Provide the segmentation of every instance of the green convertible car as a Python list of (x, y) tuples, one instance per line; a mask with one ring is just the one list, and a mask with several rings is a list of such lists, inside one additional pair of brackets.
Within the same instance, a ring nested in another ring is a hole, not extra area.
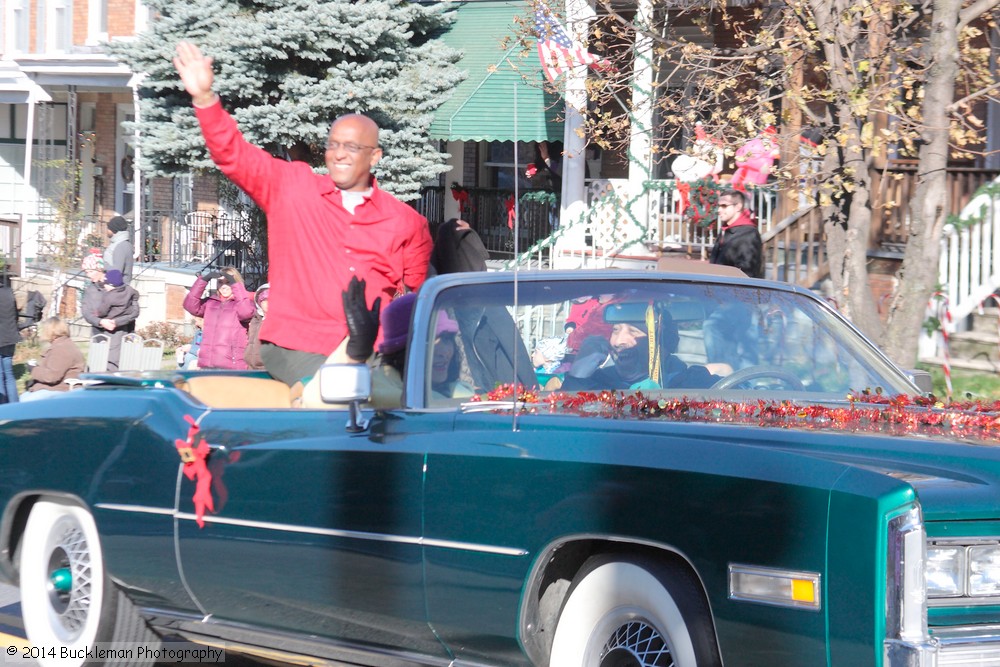
[(182, 640), (299, 664), (600, 667), (879, 666), (1000, 665), (1000, 423), (994, 405), (936, 404), (846, 321), (812, 293), (785, 285), (728, 276), (622, 271), (451, 274), (425, 282), (414, 304), (406, 348), (360, 365), (328, 364), (299, 393), (259, 373), (198, 372), (94, 375), (87, 386), (50, 399), (0, 406), (0, 578), (19, 587), (27, 636), (43, 665), (101, 663), (104, 648), (117, 648), (116, 665), (151, 660), (132, 648)]

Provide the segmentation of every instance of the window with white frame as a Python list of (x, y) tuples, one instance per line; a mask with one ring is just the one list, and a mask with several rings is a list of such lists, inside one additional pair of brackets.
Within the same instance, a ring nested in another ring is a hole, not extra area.
[(5, 53), (29, 53), (30, 16), (29, 0), (6, 0), (5, 4), (4, 21)]
[(108, 39), (108, 0), (89, 0), (88, 9), (88, 29), (87, 44), (92, 45), (98, 44)]
[(40, 23), (38, 34), (42, 36), (42, 43), (38, 45), (37, 51), (50, 53), (70, 51), (72, 46), (72, 27), (73, 17), (72, 0), (45, 0), (39, 2), (39, 8), (38, 15)]

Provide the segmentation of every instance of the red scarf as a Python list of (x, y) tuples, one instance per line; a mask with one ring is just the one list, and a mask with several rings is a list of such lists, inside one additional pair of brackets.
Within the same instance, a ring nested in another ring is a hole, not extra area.
[(723, 232), (735, 227), (749, 225), (756, 226), (756, 223), (752, 217), (750, 211), (744, 208), (736, 220), (722, 228)]

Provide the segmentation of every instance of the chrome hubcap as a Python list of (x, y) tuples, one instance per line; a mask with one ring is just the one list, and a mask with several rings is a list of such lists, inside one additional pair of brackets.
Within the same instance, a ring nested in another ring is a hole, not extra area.
[(622, 624), (614, 632), (605, 644), (601, 652), (600, 667), (672, 667), (674, 663), (671, 653), (662, 635), (653, 627), (645, 622), (636, 620)]

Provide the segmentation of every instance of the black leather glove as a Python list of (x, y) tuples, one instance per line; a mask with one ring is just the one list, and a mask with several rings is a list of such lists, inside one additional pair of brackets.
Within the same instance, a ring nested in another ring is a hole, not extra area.
[(342, 292), (343, 303), (345, 318), (349, 332), (349, 339), (346, 349), (347, 356), (356, 361), (363, 362), (371, 356), (379, 327), (381, 296), (376, 299), (371, 309), (367, 307), (365, 294), (366, 282), (353, 276), (346, 290)]
[(199, 276), (207, 282), (213, 279), (218, 279), (224, 277), (224, 274), (220, 271), (212, 270), (214, 271), (210, 271), (204, 272)]

